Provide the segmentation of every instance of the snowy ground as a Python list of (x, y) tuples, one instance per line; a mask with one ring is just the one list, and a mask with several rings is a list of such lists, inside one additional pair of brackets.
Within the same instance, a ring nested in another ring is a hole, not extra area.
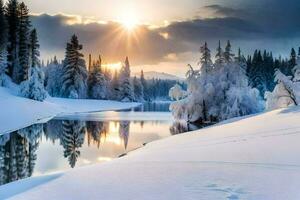
[(219, 200), (223, 199), (234, 200), (240, 199), (247, 200), (300, 200), (300, 124), (300, 108), (291, 108), (286, 110), (279, 110), (246, 118), (242, 118), (194, 132), (171, 137), (148, 144), (143, 148), (135, 151), (124, 157), (106, 163), (75, 169), (62, 174), (31, 178), (8, 184), (0, 187), (0, 200), (5, 198), (38, 200), (43, 199), (134, 199), (176, 199)]
[(33, 101), (25, 98), (19, 97), (14, 94), (6, 88), (0, 87), (0, 133), (2, 134), (14, 131), (23, 128), (32, 124), (46, 121), (58, 114), (68, 114), (82, 112), (104, 111), (128, 109), (134, 107), (140, 104), (135, 103), (123, 103), (112, 101), (90, 100), (80, 100), (57, 98), (48, 98), (43, 102)]

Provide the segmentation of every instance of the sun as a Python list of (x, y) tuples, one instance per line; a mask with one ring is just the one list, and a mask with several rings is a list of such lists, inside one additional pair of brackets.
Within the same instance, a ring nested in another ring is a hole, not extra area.
[(138, 16), (136, 12), (132, 9), (128, 10), (126, 11), (128, 12), (125, 12), (121, 15), (119, 20), (122, 25), (124, 29), (130, 32), (134, 30), (138, 25)]
[(130, 31), (134, 30), (137, 25), (137, 21), (133, 18), (129, 18), (125, 19), (123, 22), (122, 20), (122, 24), (126, 30), (127, 29), (129, 31)]

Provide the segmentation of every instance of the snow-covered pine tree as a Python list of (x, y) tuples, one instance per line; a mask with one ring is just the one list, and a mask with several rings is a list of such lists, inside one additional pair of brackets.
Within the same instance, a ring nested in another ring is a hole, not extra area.
[(211, 58), (211, 52), (209, 48), (208, 47), (207, 43), (206, 41), (204, 45), (200, 47), (200, 52), (201, 56), (200, 58), (199, 65), (201, 65), (201, 72), (203, 73), (207, 73), (213, 69), (213, 65), (211, 64), (213, 64)]
[[(191, 67), (187, 74), (187, 82), (188, 88), (187, 93), (187, 97), (171, 104), (170, 108), (173, 114), (176, 119), (182, 119), (188, 122), (212, 122), (258, 112), (262, 110), (262, 103), (260, 100), (258, 91), (248, 86), (248, 79), (246, 75), (245, 65), (244, 61), (241, 63), (241, 57), (236, 59), (235, 61), (231, 58), (221, 65), (215, 62), (215, 66), (211, 65), (212, 70), (207, 70), (206, 64), (205, 60), (211, 59), (208, 55), (207, 59), (203, 59), (202, 66), (200, 71), (195, 70)], [(201, 57), (203, 57), (208, 54), (203, 51)]]
[(125, 62), (125, 63), (122, 67), (120, 71), (120, 79), (119, 77), (120, 85), (120, 100), (124, 102), (130, 102), (134, 101), (134, 97), (133, 90), (132, 86), (130, 82), (130, 66), (129, 61), (127, 56)]
[(63, 131), (61, 139), (61, 143), (64, 148), (64, 157), (67, 158), (71, 167), (74, 168), (76, 164), (77, 160), (80, 155), (80, 153), (79, 148), (83, 145), (84, 141), (85, 131), (86, 133), (86, 127), (84, 123), (79, 121), (63, 121), (62, 123), (63, 127)]
[(176, 84), (176, 85), (172, 87), (169, 91), (169, 98), (170, 96), (171, 100), (175, 100), (178, 101), (186, 97), (187, 96), (187, 92), (183, 90), (181, 86), (178, 84)]
[(273, 92), (266, 92), (265, 96), (266, 100), (266, 109), (268, 110), (272, 110), (274, 109), (287, 107), (293, 105), (298, 105), (295, 92), (295, 88), (294, 84), (291, 79), (292, 78), (291, 76), (287, 76), (277, 69), (275, 73), (275, 80), (277, 84), (274, 89)]
[(8, 69), (7, 74), (12, 77), (13, 82), (18, 82), (17, 78), (18, 78), (19, 61), (18, 56), (19, 43), (18, 45), (19, 37), (18, 38), (19, 33), (19, 17), (18, 10), (19, 4), (17, 0), (9, 0), (6, 6), (6, 15), (8, 26), (8, 46), (7, 51), (8, 55), (7, 57), (8, 65)]
[(102, 71), (101, 61), (101, 57), (100, 57), (98, 62), (92, 67), (92, 72), (89, 73), (88, 82), (88, 96), (93, 99), (107, 99), (108, 95), (107, 96), (108, 90), (108, 84), (106, 79)]
[(43, 100), (47, 97), (47, 93), (41, 80), (43, 80), (43, 73), (40, 67), (32, 67), (34, 68), (30, 68), (30, 75), (28, 80), (22, 82), (20, 86), (20, 95), (26, 98), (32, 99), (38, 101), (45, 101)]
[(240, 48), (239, 47), (237, 57), (235, 58), (235, 62), (239, 63), (239, 64), (244, 71), (245, 69), (245, 73), (248, 73), (246, 72), (247, 68), (247, 61), (245, 57), (242, 53)]
[(231, 44), (229, 40), (228, 39), (227, 44), (225, 48), (224, 55), (224, 59), (226, 63), (229, 63), (233, 61), (234, 55), (232, 52), (231, 48)]
[(63, 65), (62, 74), (62, 81), (61, 96), (67, 98), (75, 98), (73, 99), (81, 98), (85, 98), (86, 96), (87, 82), (87, 71), (83, 57), (83, 55), (80, 51), (82, 50), (82, 45), (80, 44), (76, 35), (73, 35), (69, 43), (67, 43), (65, 58)]
[(288, 67), (286, 73), (287, 76), (291, 76), (293, 73), (293, 69), (297, 64), (297, 56), (296, 52), (294, 48), (292, 48), (291, 51), (290, 58), (288, 62)]
[(143, 102), (144, 100), (144, 89), (140, 79), (139, 79), (135, 76), (133, 79), (133, 86), (135, 101), (139, 102)]
[(266, 75), (262, 56), (261, 51), (256, 50), (254, 54), (252, 63), (252, 67), (250, 71), (250, 86), (254, 88), (257, 88), (260, 92), (260, 94), (263, 98), (265, 91), (267, 91), (266, 79)]
[(45, 86), (48, 93), (53, 97), (60, 97), (60, 92), (62, 85), (62, 78), (61, 80), (62, 74), (62, 64), (58, 62), (56, 56), (55, 56), (52, 62), (47, 64), (45, 68)]
[(218, 64), (223, 64), (225, 62), (224, 58), (224, 54), (223, 50), (221, 46), (221, 42), (219, 39), (218, 48), (216, 50), (217, 54), (216, 52), (215, 60), (216, 58), (215, 63)]
[(27, 7), (24, 2), (23, 2), (19, 4), (19, 9), (18, 7), (19, 13), (19, 38), (18, 45), (19, 43), (18, 50), (19, 68), (17, 74), (18, 72), (18, 77), (16, 81), (17, 83), (21, 83), (23, 81), (28, 79), (29, 74), (29, 50), (30, 40), (29, 42), (30, 34), (30, 28), (31, 26), (29, 18), (29, 11)]
[(0, 0), (0, 30), (1, 28), (0, 35), (0, 86), (3, 86), (5, 77), (5, 73), (7, 69), (7, 31), (7, 24), (5, 16), (4, 6), (3, 4), (3, 0)]
[(44, 74), (42, 70), (39, 65), (40, 64), (39, 59), (39, 45), (38, 43), (36, 30), (35, 29), (31, 32), (30, 37), (30, 46), (29, 44), (30, 50), (29, 49), (30, 55), (30, 68), (29, 72), (30, 74), (28, 80), (22, 82), (20, 86), (20, 95), (24, 97), (39, 101), (43, 101), (47, 96), (47, 93), (44, 87)]

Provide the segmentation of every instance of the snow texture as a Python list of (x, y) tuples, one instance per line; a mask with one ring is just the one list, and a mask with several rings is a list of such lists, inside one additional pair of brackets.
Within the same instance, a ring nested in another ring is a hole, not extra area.
[(278, 110), (249, 117), (237, 118), (212, 127), (185, 134), (178, 135), (150, 143), (143, 147), (123, 157), (104, 164), (98, 164), (72, 170), (63, 174), (31, 178), (8, 184), (0, 187), (0, 199), (8, 198), (21, 200), (26, 199), (36, 200), (59, 199), (124, 199), (186, 199), (209, 200), (222, 199), (235, 200), (239, 199), (248, 200), (281, 200), (285, 199), (294, 200), (300, 199), (299, 187), (300, 183), (300, 161), (299, 154), (300, 128), (299, 124), (300, 116), (300, 107), (293, 107), (285, 110)]
[(35, 123), (44, 122), (50, 119), (58, 114), (68, 113), (69, 114), (73, 113), (86, 112), (103, 111), (118, 110), (127, 109), (141, 105), (137, 103), (123, 103), (114, 101), (96, 100), (76, 99), (72, 99), (56, 98), (48, 97), (44, 102), (40, 102), (16, 96), (14, 93), (18, 93), (15, 91), (13, 92), (6, 88), (0, 86), (0, 133), (2, 134), (14, 131), (28, 126)]

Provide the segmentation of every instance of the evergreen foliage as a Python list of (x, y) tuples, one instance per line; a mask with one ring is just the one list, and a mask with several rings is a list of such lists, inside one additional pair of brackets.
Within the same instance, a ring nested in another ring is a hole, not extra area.
[(76, 35), (73, 35), (69, 43), (67, 43), (65, 58), (63, 65), (62, 72), (62, 82), (61, 95), (62, 97), (78, 99), (79, 98), (85, 98), (86, 96), (87, 82), (86, 84), (87, 78), (87, 71), (83, 57), (83, 55), (80, 51), (82, 50), (82, 45), (80, 44)]

